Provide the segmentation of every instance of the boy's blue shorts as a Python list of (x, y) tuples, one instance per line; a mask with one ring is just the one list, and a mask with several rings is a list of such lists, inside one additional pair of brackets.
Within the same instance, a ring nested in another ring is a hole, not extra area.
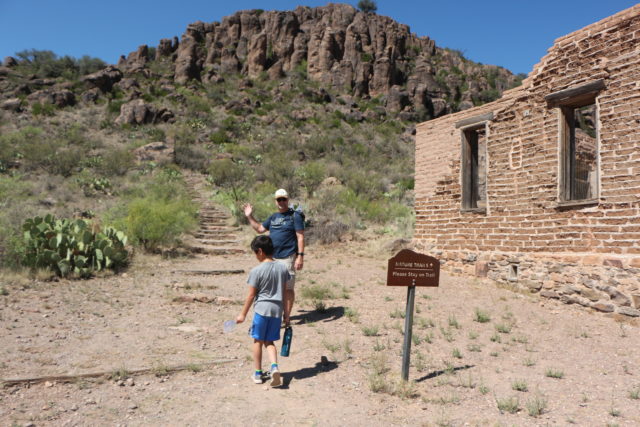
[(281, 317), (271, 317), (263, 316), (257, 313), (254, 313), (253, 322), (250, 330), (250, 334), (254, 339), (262, 341), (276, 341), (280, 339)]

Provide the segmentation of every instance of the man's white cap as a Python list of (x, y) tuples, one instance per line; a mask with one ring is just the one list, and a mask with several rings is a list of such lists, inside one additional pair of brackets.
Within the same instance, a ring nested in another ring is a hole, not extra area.
[(277, 198), (275, 199), (283, 197), (288, 199), (288, 194), (286, 190), (284, 189), (279, 189), (275, 192), (275, 196), (273, 197)]

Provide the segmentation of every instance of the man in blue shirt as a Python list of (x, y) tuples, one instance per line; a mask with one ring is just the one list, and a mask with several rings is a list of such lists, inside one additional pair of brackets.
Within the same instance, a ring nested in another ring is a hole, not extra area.
[(289, 198), (285, 189), (280, 189), (275, 192), (275, 200), (278, 211), (273, 214), (261, 224), (253, 216), (253, 208), (251, 204), (244, 204), (244, 213), (253, 229), (259, 234), (269, 231), (275, 250), (273, 255), (275, 260), (282, 262), (287, 266), (291, 279), (286, 283), (287, 302), (289, 306), (287, 312), (291, 314), (295, 295), (294, 287), (295, 283), (295, 271), (303, 269), (304, 255), (304, 221), (301, 215), (289, 207)]

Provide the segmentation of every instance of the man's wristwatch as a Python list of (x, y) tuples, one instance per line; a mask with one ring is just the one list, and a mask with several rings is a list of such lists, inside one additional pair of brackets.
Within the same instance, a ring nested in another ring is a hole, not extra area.
[(299, 256), (304, 256), (304, 252), (300, 252), (295, 255)]

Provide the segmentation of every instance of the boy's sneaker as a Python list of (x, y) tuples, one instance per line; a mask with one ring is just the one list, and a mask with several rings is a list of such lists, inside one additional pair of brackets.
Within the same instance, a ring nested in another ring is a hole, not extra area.
[(251, 375), (251, 377), (255, 384), (261, 384), (263, 383), (262, 374), (261, 372), (255, 372), (255, 373)]
[(277, 367), (275, 367), (271, 369), (270, 375), (271, 377), (270, 386), (275, 387), (279, 386), (282, 384), (281, 375)]

